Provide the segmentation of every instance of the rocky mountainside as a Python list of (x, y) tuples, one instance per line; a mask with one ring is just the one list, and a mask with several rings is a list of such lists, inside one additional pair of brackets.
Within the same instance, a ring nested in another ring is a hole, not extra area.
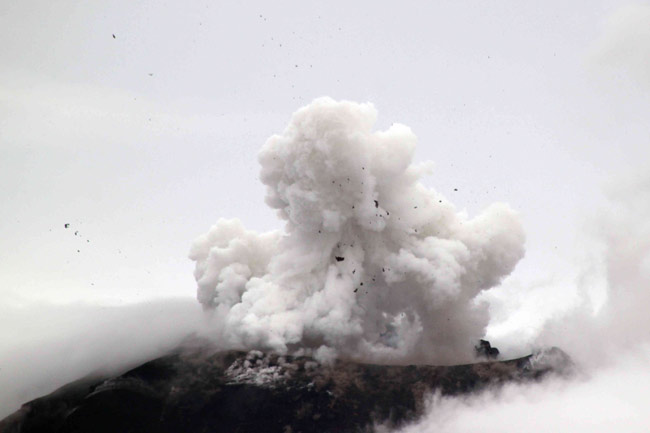
[(339, 360), (331, 365), (323, 365), (307, 357), (294, 357), (256, 352), (217, 352), (204, 346), (182, 347), (166, 356), (153, 360), (116, 377), (105, 378), (89, 377), (70, 384), (48, 395), (24, 404), (20, 410), (0, 422), (0, 433), (64, 433), (83, 432), (104, 433), (149, 432), (153, 433), (236, 432), (292, 432), (354, 432), (370, 430), (374, 423), (396, 425), (416, 418), (423, 410), (427, 395), (435, 391), (448, 395), (463, 394), (511, 381), (537, 380), (551, 372), (566, 373), (572, 364), (567, 355), (555, 348), (543, 353), (506, 361), (491, 361), (459, 366), (394, 366), (363, 364)]

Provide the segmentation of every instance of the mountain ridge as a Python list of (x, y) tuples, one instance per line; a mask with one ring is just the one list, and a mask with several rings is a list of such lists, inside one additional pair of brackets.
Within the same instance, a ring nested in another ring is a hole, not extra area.
[(105, 377), (91, 375), (69, 384), (47, 395), (24, 404), (19, 410), (0, 422), (0, 433), (14, 433), (149, 432), (153, 433), (192, 432), (350, 432), (369, 431), (377, 423), (394, 427), (414, 420), (423, 413), (428, 396), (435, 392), (445, 395), (467, 394), (506, 383), (538, 380), (552, 373), (567, 374), (572, 364), (567, 354), (556, 348), (517, 359), (450, 366), (408, 365), (404, 366), (369, 364), (340, 360), (325, 365), (307, 356), (295, 357), (257, 351), (223, 351), (196, 342), (181, 346), (169, 354), (149, 361), (122, 374)]

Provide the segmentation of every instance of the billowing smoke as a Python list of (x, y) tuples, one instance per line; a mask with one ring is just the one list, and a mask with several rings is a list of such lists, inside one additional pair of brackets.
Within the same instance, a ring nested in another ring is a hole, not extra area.
[(295, 112), (283, 133), (270, 137), (260, 151), (261, 180), (267, 187), (266, 203), (285, 221), (284, 230), (261, 234), (246, 230), (239, 220), (221, 220), (193, 243), (189, 257), (195, 261), (199, 301), (214, 313), (215, 328), (222, 343), (233, 347), (269, 349), (283, 352), (312, 354), (322, 359), (339, 356), (378, 361), (454, 363), (471, 359), (475, 341), (483, 336), (489, 318), (485, 308), (473, 301), (479, 292), (497, 285), (524, 255), (524, 233), (516, 213), (504, 204), (494, 204), (473, 219), (455, 209), (446, 197), (421, 183), (420, 178), (430, 170), (431, 164), (414, 164), (413, 159), (417, 138), (407, 126), (395, 123), (387, 131), (373, 131), (378, 113), (372, 105), (321, 98)]

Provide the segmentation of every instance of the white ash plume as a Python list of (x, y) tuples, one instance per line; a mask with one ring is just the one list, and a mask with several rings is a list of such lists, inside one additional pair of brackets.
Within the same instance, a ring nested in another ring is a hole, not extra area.
[(494, 204), (473, 219), (460, 212), (441, 194), (419, 182), (432, 165), (412, 163), (417, 137), (405, 125), (393, 124), (387, 131), (372, 131), (378, 114), (372, 105), (321, 98), (298, 110), (283, 133), (268, 138), (259, 155), (262, 182), (268, 187), (266, 201), (286, 223), (284, 230), (261, 234), (245, 230), (239, 220), (221, 220), (193, 243), (189, 257), (195, 261), (199, 302), (215, 312), (216, 331), (228, 346), (252, 349), (269, 349), (284, 353), (313, 354), (323, 361), (339, 356), (376, 361), (453, 363), (472, 359), (474, 343), (483, 336), (488, 319), (486, 309), (472, 301), (480, 291), (495, 286), (511, 272), (524, 253), (524, 235), (517, 214), (504, 204)]

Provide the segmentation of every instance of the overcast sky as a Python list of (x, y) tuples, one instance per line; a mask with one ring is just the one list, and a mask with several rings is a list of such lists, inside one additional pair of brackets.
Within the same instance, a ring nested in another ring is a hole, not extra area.
[(239, 217), (249, 228), (264, 230), (282, 227), (263, 202), (264, 190), (258, 178), (257, 152), (268, 136), (283, 129), (294, 110), (321, 95), (376, 104), (381, 129), (396, 121), (410, 126), (419, 138), (417, 160), (434, 160), (437, 170), (425, 181), (471, 215), (495, 201), (505, 201), (521, 212), (527, 233), (527, 254), (512, 278), (531, 279), (543, 269), (560, 269), (576, 253), (574, 244), (586, 217), (602, 205), (601, 188), (614, 175), (641, 168), (650, 158), (650, 87), (648, 3), (585, 1), (376, 2), (108, 2), (34, 1), (4, 2), (0, 8), (0, 234), (0, 289), (4, 305), (21, 305), (31, 301), (123, 303), (158, 297), (196, 296), (191, 263), (186, 257), (190, 242), (221, 217)]
[[(526, 255), (501, 289), (493, 293), (492, 316), (495, 322), (488, 330), (503, 350), (504, 336), (516, 330), (523, 339), (538, 331), (545, 317), (570, 306), (578, 275), (583, 286), (599, 286), (584, 276), (584, 257), (598, 249), (588, 240), (605, 208), (624, 228), (620, 262), (618, 277), (632, 282), (623, 286), (641, 295), (650, 276), (649, 243), (636, 228), (647, 227), (650, 144), (650, 2), (605, 1), (340, 1), (101, 2), (0, 0), (0, 391), (0, 418), (21, 404), (96, 369), (150, 358), (200, 326), (201, 316), (188, 251), (192, 241), (221, 217), (239, 217), (248, 228), (264, 231), (282, 226), (264, 203), (264, 189), (259, 180), (258, 150), (270, 135), (283, 130), (295, 110), (320, 96), (375, 103), (381, 130), (398, 121), (411, 127), (419, 139), (416, 161), (434, 160), (435, 172), (424, 180), (472, 217), (491, 203), (504, 200), (521, 213), (527, 237)], [(593, 413), (619, 421), (626, 411), (606, 412), (599, 396), (623, 382), (634, 388), (619, 398), (632, 403), (638, 416), (646, 398), (650, 350), (641, 368), (620, 367), (625, 380), (596, 381), (598, 392), (589, 387), (557, 400), (554, 390), (544, 402), (593, 400), (584, 412), (585, 431), (593, 431)], [(573, 349), (605, 340), (648, 339), (644, 297), (627, 296), (635, 310), (610, 337), (580, 329), (563, 347)], [(506, 405), (508, 416), (494, 427), (513, 426), (510, 415), (524, 412)], [(606, 200), (607, 192), (621, 198), (625, 206), (612, 208)], [(550, 407), (548, 421), (566, 409)], [(647, 419), (641, 416), (638, 431), (647, 431)], [(487, 418), (492, 424), (494, 409), (488, 406)], [(473, 414), (460, 420), (485, 419)]]

